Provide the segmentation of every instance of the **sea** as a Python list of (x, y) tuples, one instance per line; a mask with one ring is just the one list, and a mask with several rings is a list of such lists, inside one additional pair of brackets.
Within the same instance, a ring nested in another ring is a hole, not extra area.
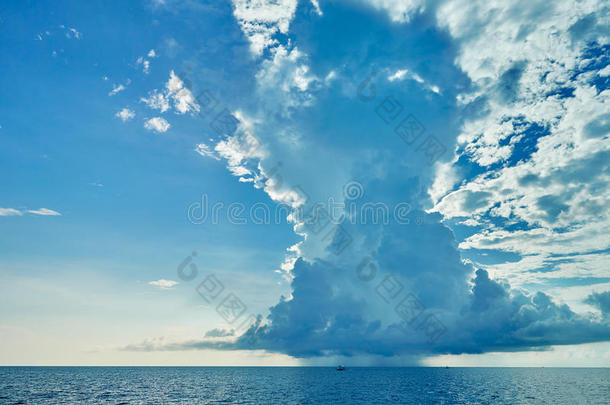
[(610, 404), (610, 368), (382, 368), (348, 367), (343, 371), (322, 367), (0, 367), (0, 404), (427, 404)]

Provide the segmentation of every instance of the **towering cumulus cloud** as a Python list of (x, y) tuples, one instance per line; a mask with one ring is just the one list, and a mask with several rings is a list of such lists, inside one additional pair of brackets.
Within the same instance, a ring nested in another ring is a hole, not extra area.
[[(610, 340), (608, 311), (609, 187), (608, 43), (609, 7), (600, 1), (519, 2), (458, 0), (429, 2), (369, 1), (343, 3), (265, 2), (235, 2), (234, 14), (257, 59), (256, 90), (239, 111), (239, 128), (213, 146), (234, 174), (264, 190), (274, 201), (289, 206), (294, 229), (304, 240), (288, 248), (282, 268), (293, 290), (241, 337), (190, 342), (170, 348), (264, 349), (303, 358), (333, 355), (414, 356), (528, 350)], [(324, 225), (298, 213), (313, 212), (316, 201), (333, 202), (332, 222)], [(576, 299), (563, 294), (576, 281), (590, 290)], [(581, 309), (565, 304), (571, 298)]]

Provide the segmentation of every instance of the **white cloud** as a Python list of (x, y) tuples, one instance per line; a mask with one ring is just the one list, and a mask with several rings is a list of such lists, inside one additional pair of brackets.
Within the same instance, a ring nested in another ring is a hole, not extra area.
[(196, 102), (194, 97), (189, 89), (185, 87), (183, 82), (172, 70), (170, 73), (170, 78), (166, 84), (167, 94), (174, 101), (174, 107), (178, 113), (183, 114), (190, 112), (197, 112), (201, 109)]
[(167, 131), (170, 127), (171, 125), (164, 119), (160, 117), (154, 117), (145, 122), (144, 127), (148, 130), (154, 131), (159, 133), (163, 133)]
[(27, 212), (31, 214), (39, 215), (44, 216), (61, 216), (61, 213), (58, 212), (50, 209), (44, 208), (39, 208), (41, 209), (33, 210), (28, 210)]
[(81, 35), (81, 33), (74, 28), (69, 28), (65, 35), (69, 38), (71, 38), (80, 39)]
[(126, 87), (124, 85), (120, 84), (118, 86), (115, 84), (114, 83), (113, 88), (108, 94), (110, 96), (116, 95), (118, 93), (124, 90), (125, 90)]
[(399, 69), (401, 70), (398, 70), (393, 74), (388, 77), (388, 80), (391, 81), (403, 80), (408, 71), (409, 70), (403, 69)]
[(424, 83), (424, 79), (416, 73), (413, 73), (411, 76), (413, 80), (414, 80), (421, 84)]
[[(284, 174), (278, 174), (278, 162), (268, 162), (272, 152), (268, 149), (268, 142), (263, 143), (255, 134), (265, 138), (275, 148), (287, 148), (296, 151), (303, 148), (300, 131), (289, 124), (291, 115), (300, 108), (312, 106), (317, 92), (330, 85), (338, 75), (336, 71), (331, 69), (320, 79), (310, 68), (307, 55), (289, 41), (286, 45), (280, 44), (272, 37), (280, 30), (272, 24), (261, 27), (257, 25), (252, 29), (242, 20), (242, 29), (251, 42), (251, 51), (259, 55), (268, 48), (268, 57), (262, 62), (256, 75), (257, 109), (248, 112), (249, 117), (245, 117), (241, 109), (232, 113), (239, 119), (239, 127), (235, 134), (219, 141), (214, 147), (215, 152), (227, 161), (227, 169), (242, 182), (252, 183), (254, 187), (262, 189), (274, 200), (295, 208), (303, 204), (306, 198), (291, 187), (299, 183), (296, 181), (291, 185), (280, 179)], [(300, 244), (296, 244), (293, 250), (289, 251), (283, 267), (284, 271), (293, 264), (295, 259), (300, 253)], [(317, 250), (311, 257), (318, 253), (323, 254), (327, 241), (311, 240), (309, 246), (316, 245), (311, 250)], [(289, 221), (295, 223), (295, 231), (301, 235), (306, 234), (298, 217), (291, 214)], [(283, 28), (287, 34), (292, 12), (286, 7), (284, 16), (291, 16), (283, 20)], [(275, 150), (273, 154), (286, 159), (287, 154)], [(281, 2), (276, 6), (283, 4), (289, 6), (290, 2)], [(314, 190), (324, 195), (326, 190)], [(260, 27), (262, 32), (257, 31)]]
[(438, 94), (441, 92), (438, 86), (430, 84), (424, 80), (421, 76), (414, 72), (410, 72), (406, 69), (399, 69), (392, 74), (388, 76), (388, 81), (392, 82), (397, 81), (402, 81), (408, 79), (413, 80), (422, 85), (426, 89)]
[(199, 143), (201, 144), (196, 145), (195, 151), (199, 154), (204, 157), (210, 157), (216, 160), (220, 160), (220, 159), (214, 152), (214, 151), (209, 148), (209, 146), (203, 143)]
[(425, 0), (364, 0), (378, 9), (387, 11), (388, 14), (392, 21), (397, 22), (407, 22), (416, 14), (425, 10)]
[(241, 181), (253, 182), (259, 180), (258, 170), (256, 166), (252, 167), (251, 159), (259, 159), (265, 154), (260, 141), (256, 138), (248, 131), (239, 131), (234, 135), (226, 138), (216, 144), (215, 149), (219, 156), (227, 160), (228, 168), (234, 176), (239, 176)]
[(0, 208), (0, 216), (21, 216), (22, 214), (23, 213), (19, 210), (11, 208)]
[(318, 0), (311, 0), (312, 5), (313, 5), (316, 12), (320, 17), (321, 15), (322, 17), (323, 13), (320, 7)]
[(337, 78), (337, 74), (336, 71), (332, 70), (325, 76), (324, 81), (327, 84), (329, 84)]
[(162, 289), (169, 289), (180, 283), (175, 281), (163, 279), (158, 279), (160, 280), (152, 281), (148, 282), (149, 285), (152, 285), (158, 287)]
[(190, 89), (184, 86), (184, 82), (172, 70), (170, 73), (170, 77), (165, 86), (165, 90), (161, 92), (155, 89), (150, 93), (148, 98), (141, 98), (141, 101), (146, 103), (151, 108), (160, 110), (162, 113), (170, 109), (170, 101), (177, 113), (180, 114), (199, 112), (200, 108), (195, 99)]
[(115, 116), (119, 118), (124, 122), (125, 122), (135, 117), (135, 113), (131, 110), (127, 108), (123, 108), (123, 109), (116, 113)]
[[(142, 58), (144, 57), (138, 57), (137, 61), (136, 59), (136, 64), (137, 66), (142, 65), (142, 69), (145, 74), (149, 74), (150, 70), (150, 61), (147, 59)], [(148, 54), (150, 58), (151, 53), (156, 56), (154, 50), (150, 50)]]
[(167, 111), (170, 107), (169, 101), (167, 97), (164, 93), (160, 93), (155, 90), (151, 93), (150, 92), (148, 98), (142, 98), (139, 100), (145, 103), (152, 109), (157, 109), (163, 112)]
[[(457, 97), (460, 103), (467, 104), (478, 98), (487, 100), (485, 114), (465, 120), (458, 141), (462, 156), (482, 167), (487, 172), (466, 181), (444, 168), (429, 191), (437, 210), (447, 218), (466, 217), (469, 225), (475, 224), (483, 229), (460, 243), (461, 249), (496, 249), (521, 255), (519, 262), (484, 267), (501, 272), (504, 277), (521, 282), (563, 277), (602, 277), (609, 264), (594, 252), (610, 248), (610, 196), (602, 191), (610, 188), (607, 162), (610, 156), (609, 121), (610, 91), (596, 88), (590, 77), (610, 73), (608, 67), (580, 75), (573, 74), (593, 62), (583, 54), (589, 39), (600, 39), (597, 26), (606, 26), (610, 23), (608, 14), (600, 11), (601, 4), (595, 1), (569, 2), (531, 1), (527, 3), (458, 0), (443, 3), (437, 14), (438, 23), (447, 29), (458, 45), (457, 64), (473, 81), (474, 91)], [(572, 27), (588, 15), (596, 15), (595, 22), (588, 25), (588, 31), (575, 36)], [(554, 94), (568, 87), (574, 89), (571, 96), (561, 97)], [(535, 140), (533, 130), (526, 130), (532, 123), (543, 136)], [(525, 150), (520, 141), (533, 138), (534, 145)], [(554, 271), (541, 273), (535, 271), (552, 265)], [(522, 224), (515, 230), (508, 228), (511, 224)]]
[[(75, 28), (69, 28), (64, 25), (60, 25), (59, 28), (65, 31), (65, 34), (66, 38), (70, 39), (74, 38), (75, 39), (80, 39), (81, 37), (81, 33)], [(49, 33), (47, 30), (46, 34), (49, 35)]]
[[(258, 87), (263, 101), (267, 99), (274, 105), (274, 108), (281, 107), (284, 113), (297, 106), (305, 106), (310, 105), (313, 100), (313, 96), (312, 91), (319, 87), (322, 82), (318, 77), (309, 72), (309, 67), (307, 63), (307, 57), (296, 47), (289, 49), (281, 45), (272, 50), (273, 57), (263, 62), (261, 68), (256, 75)], [(280, 103), (276, 102), (281, 99)]]
[(50, 209), (45, 208), (41, 208), (36, 210), (21, 210), (10, 208), (0, 208), (0, 216), (21, 216), (26, 213), (43, 216), (61, 216), (61, 213)]
[(278, 33), (287, 34), (291, 20), (294, 16), (297, 5), (297, 0), (233, 0), (234, 10), (234, 15), (240, 25), (242, 30), (251, 43), (250, 48), (252, 53), (256, 55), (261, 55), (266, 48), (277, 44), (277, 40), (273, 37)]

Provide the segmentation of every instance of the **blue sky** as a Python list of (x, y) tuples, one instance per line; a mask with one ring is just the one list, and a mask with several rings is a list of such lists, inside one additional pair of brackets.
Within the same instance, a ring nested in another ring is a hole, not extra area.
[[(481, 1), (241, 1), (150, 0), (129, 2), (10, 2), (0, 6), (0, 83), (0, 167), (5, 175), (0, 190), (1, 364), (138, 364), (245, 365), (306, 364), (607, 365), (610, 358), (609, 192), (609, 104), (608, 5), (596, 1), (517, 4)], [(300, 214), (311, 211), (317, 202), (335, 206), (333, 221), (321, 230)], [(179, 264), (197, 266), (192, 281), (176, 272)], [(223, 312), (226, 296), (239, 298), (232, 317)], [(220, 293), (206, 300), (203, 289), (220, 283)], [(358, 272), (366, 268), (375, 274), (370, 280)], [(378, 217), (387, 208), (388, 221)], [(266, 211), (272, 219), (259, 221)]]

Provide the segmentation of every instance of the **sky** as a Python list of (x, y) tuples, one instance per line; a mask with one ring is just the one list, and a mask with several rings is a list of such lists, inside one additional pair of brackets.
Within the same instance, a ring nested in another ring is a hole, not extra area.
[(610, 358), (610, 5), (607, 1), (371, 0), (259, 0), (253, 1), (139, 0), (131, 1), (8, 1), (0, 5), (0, 260), (0, 365), (244, 365), (609, 366)]

